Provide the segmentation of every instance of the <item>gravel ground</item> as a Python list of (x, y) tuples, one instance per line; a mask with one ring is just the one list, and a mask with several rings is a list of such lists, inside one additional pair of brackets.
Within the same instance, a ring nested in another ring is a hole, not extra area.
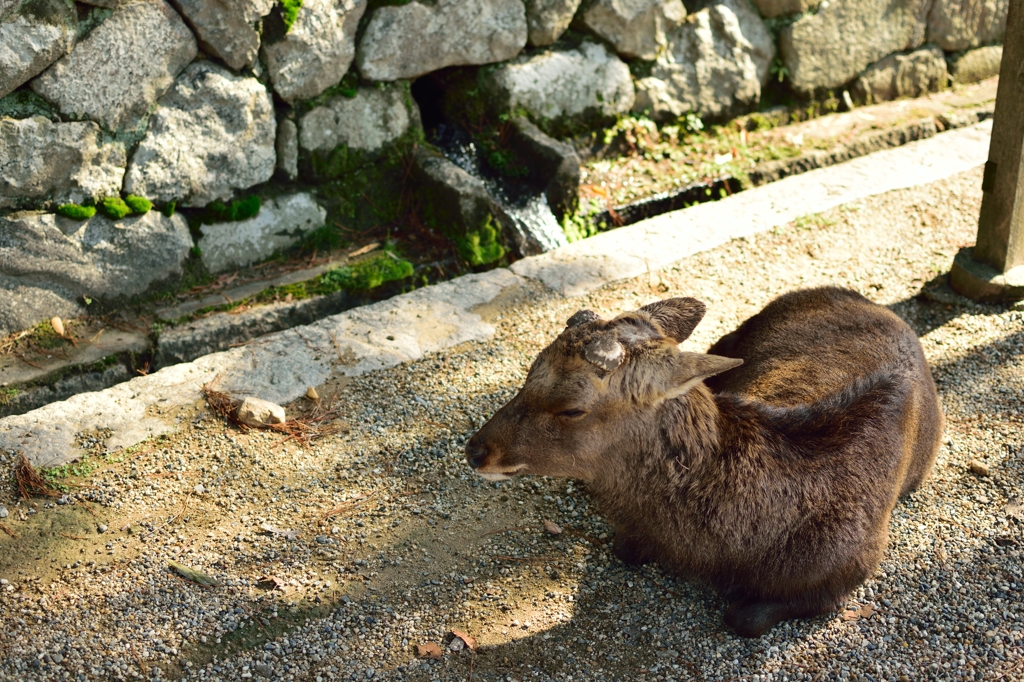
[[(468, 344), (405, 366), (318, 388), (322, 396), (336, 394), (348, 431), (306, 446), (267, 432), (239, 432), (198, 405), (181, 412), (182, 431), (121, 453), (90, 458), (97, 471), (65, 479), (70, 495), (62, 501), (19, 502), (9, 488), (0, 494), (4, 526), (19, 537), (0, 536), (0, 677), (7, 680), (236, 679), (329, 680), (813, 680), (1024, 679), (1024, 608), (1022, 476), (1024, 472), (1024, 313), (1021, 308), (978, 306), (955, 296), (933, 278), (947, 269), (957, 248), (973, 240), (980, 201), (981, 169), (933, 185), (882, 195), (703, 253), (673, 267), (568, 302), (538, 288), (522, 288), (493, 319), (498, 331), (490, 343)], [(785, 290), (826, 283), (846, 285), (893, 309), (917, 329), (932, 364), (949, 422), (932, 479), (895, 509), (889, 550), (877, 574), (850, 598), (843, 613), (780, 625), (759, 640), (740, 640), (721, 625), (724, 602), (713, 593), (651, 567), (627, 569), (610, 554), (611, 531), (581, 485), (566, 480), (522, 479), (494, 484), (473, 476), (461, 458), (464, 440), (516, 391), (532, 358), (581, 306), (612, 314), (672, 295), (693, 295), (709, 303), (709, 314), (685, 348), (700, 350)], [(168, 559), (199, 569), (221, 583), (207, 588), (168, 571)], [(441, 660), (417, 659), (414, 646), (437, 642)], [(462, 648), (452, 628), (476, 638), (477, 651)], [(559, 536), (544, 531), (545, 518), (565, 529)]]

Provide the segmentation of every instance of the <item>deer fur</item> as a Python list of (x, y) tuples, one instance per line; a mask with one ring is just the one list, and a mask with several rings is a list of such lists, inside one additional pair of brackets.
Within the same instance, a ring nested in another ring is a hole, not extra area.
[(874, 573), (887, 544), (889, 516), (899, 497), (917, 488), (932, 469), (944, 423), (935, 387), (917, 337), (899, 317), (854, 292), (837, 288), (820, 288), (786, 293), (713, 345), (708, 354), (683, 352), (678, 349), (704, 315), (705, 305), (691, 298), (667, 299), (605, 321), (589, 310), (575, 313), (565, 330), (535, 359), (521, 391), (467, 442), (466, 459), (479, 474), (493, 481), (526, 474), (583, 479), (616, 529), (614, 552), (626, 563), (658, 562), (669, 569), (715, 587), (729, 603), (724, 621), (743, 636), (759, 636), (781, 620), (813, 616), (837, 609), (851, 590)]

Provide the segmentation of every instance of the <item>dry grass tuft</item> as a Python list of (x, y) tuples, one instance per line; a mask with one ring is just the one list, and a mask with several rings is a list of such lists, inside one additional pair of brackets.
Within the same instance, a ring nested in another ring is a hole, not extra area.
[(16, 464), (14, 473), (18, 487), (23, 498), (27, 500), (34, 496), (58, 497), (61, 493), (38, 472), (22, 453), (19, 453), (20, 461)]

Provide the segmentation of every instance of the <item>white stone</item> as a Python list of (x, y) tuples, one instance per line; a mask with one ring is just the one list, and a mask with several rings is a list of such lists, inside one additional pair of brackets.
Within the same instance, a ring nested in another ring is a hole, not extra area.
[(870, 103), (894, 100), (901, 97), (919, 97), (930, 92), (934, 92), (945, 88), (948, 83), (947, 65), (943, 51), (936, 46), (927, 46), (910, 53), (897, 53), (886, 57), (870, 67), (854, 82), (851, 92), (861, 101)]
[(148, 131), (130, 161), (125, 179), (124, 190), (161, 202), (176, 200), (185, 206), (202, 206), (216, 199), (225, 200), (238, 191), (271, 179), (276, 163), (275, 145), (276, 123), (271, 96), (260, 82), (254, 78), (235, 75), (227, 69), (206, 60), (191, 65), (175, 82), (174, 86), (160, 101), (150, 119)]
[(678, 25), (686, 17), (686, 10), (681, 0), (597, 0), (584, 13), (582, 19), (584, 25), (598, 35), (611, 43), (618, 53), (626, 57), (652, 60), (667, 43), (666, 34)]
[(749, 236), (790, 222), (804, 215), (817, 213), (876, 194), (933, 182), (974, 168), (986, 161), (991, 137), (991, 120), (970, 127), (958, 129), (900, 147), (867, 155), (842, 164), (815, 170), (741, 192), (716, 202), (710, 202), (651, 218), (630, 226), (606, 232), (559, 249), (517, 261), (510, 270), (523, 277), (540, 281), (552, 290), (566, 296), (582, 296), (604, 285), (658, 270), (698, 252), (708, 250), (734, 239)]
[(260, 37), (255, 25), (270, 9), (269, 3), (262, 2), (259, 8), (253, 0), (171, 0), (175, 6), (196, 32), (200, 47), (207, 53), (220, 59), (235, 71), (253, 65), (256, 59), (260, 44)]
[(514, 57), (525, 47), (529, 35), (523, 0), (439, 0), (430, 6), (415, 1), (401, 6), (384, 6), (374, 12), (361, 39), (356, 61), (361, 74), (370, 80), (385, 81), (414, 78), (449, 66), (474, 65), (505, 61)]
[(81, 315), (83, 296), (113, 301), (120, 297), (142, 294), (154, 284), (180, 274), (193, 242), (185, 219), (179, 215), (168, 218), (156, 210), (140, 216), (132, 215), (116, 222), (99, 213), (89, 220), (79, 221), (48, 213), (16, 213), (0, 218), (0, 335), (23, 329), (56, 315), (67, 318)]
[(31, 82), (35, 92), (56, 105), (63, 114), (91, 118), (110, 130), (133, 128), (158, 98), (170, 87), (178, 73), (196, 57), (197, 47), (194, 37), (179, 15), (164, 0), (147, 0), (118, 8), (68, 54)]
[(74, 43), (77, 26), (77, 17), (73, 5), (65, 0), (43, 0), (34, 3), (32, 12), (25, 12), (27, 3), (9, 14), (7, 9), (0, 7), (0, 97), (3, 97), (41, 72), (58, 58), (69, 51)]
[(101, 142), (99, 125), (92, 122), (55, 123), (38, 116), (26, 119), (0, 118), (0, 208), (38, 208), (48, 204), (77, 203), (119, 193), (125, 170), (126, 160), (123, 144), (112, 142)]
[(584, 42), (578, 49), (551, 50), (528, 57), (522, 57), (500, 66), (488, 75), (487, 86), (506, 110), (521, 108), (540, 119), (553, 120), (594, 111), (604, 116), (614, 116), (630, 110), (635, 98), (633, 83), (628, 66), (600, 43)]
[(568, 28), (579, 5), (582, 0), (526, 0), (526, 16), (528, 27), (528, 41), (530, 45), (538, 47), (548, 46), (556, 41)]
[(314, 97), (341, 80), (355, 56), (355, 40), (356, 30), (367, 5), (366, 0), (304, 0), (294, 23), (286, 34), (278, 41), (263, 45), (262, 51), (274, 89), (282, 99), (289, 103)]
[(202, 260), (208, 271), (213, 273), (229, 270), (263, 260), (280, 251), (296, 244), (309, 232), (323, 226), (327, 211), (319, 205), (310, 193), (297, 193), (266, 200), (255, 217), (240, 221), (203, 225), (200, 229), (202, 235), (196, 243), (202, 253)]
[(762, 89), (770, 76), (770, 66), (775, 54), (774, 43), (761, 18), (746, 0), (719, 0), (690, 16), (668, 35), (668, 47), (660, 53), (649, 78), (638, 80), (635, 111), (649, 113), (656, 121), (672, 120), (691, 110), (700, 116), (720, 119), (744, 112), (758, 103)]
[(934, 0), (928, 15), (927, 34), (926, 40), (950, 52), (961, 51), (1003, 40), (1010, 0)]
[(310, 110), (299, 121), (299, 146), (304, 151), (329, 151), (340, 145), (345, 145), (351, 149), (370, 152), (377, 151), (400, 138), (413, 126), (419, 126), (419, 112), (406, 87), (395, 85), (387, 87), (358, 87), (355, 97), (335, 96), (323, 105)]
[(236, 412), (237, 419), (244, 424), (255, 427), (267, 425), (284, 423), (287, 419), (284, 408), (275, 403), (255, 397), (245, 397), (239, 405)]
[(779, 50), (793, 88), (802, 93), (810, 93), (821, 88), (837, 88), (847, 84), (866, 68), (889, 54), (919, 47), (925, 40), (927, 14), (933, 0), (832, 0), (821, 5), (818, 12), (806, 15), (782, 30), (779, 36)]
[(950, 72), (954, 80), (960, 83), (974, 83), (998, 75), (1000, 70), (1002, 58), (1002, 46), (987, 46), (968, 51), (950, 62)]

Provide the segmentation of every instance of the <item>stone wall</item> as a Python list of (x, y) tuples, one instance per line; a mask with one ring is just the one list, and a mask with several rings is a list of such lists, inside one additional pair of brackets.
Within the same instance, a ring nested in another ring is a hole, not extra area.
[[(423, 120), (412, 83), (425, 77), (462, 86), (444, 105), (497, 121), (505, 114), (524, 115), (548, 133), (563, 135), (591, 130), (632, 112), (666, 122), (688, 115), (720, 120), (757, 108), (768, 85), (782, 79), (791, 93), (808, 98), (846, 89), (860, 102), (913, 95), (947, 86), (949, 78), (980, 79), (996, 72), (1008, 0), (619, 0), (44, 0), (0, 0), (0, 299), (0, 333), (8, 333), (52, 316), (81, 313), (84, 297), (136, 296), (179, 276), (188, 259), (200, 260), (209, 272), (230, 269), (283, 249), (326, 221), (359, 225), (393, 214), (386, 197), (369, 209), (361, 197), (395, 191), (415, 145), (424, 144)], [(261, 221), (189, 229), (178, 213), (259, 194), (268, 213)], [(121, 195), (143, 196), (162, 214), (89, 217), (93, 203)]]

